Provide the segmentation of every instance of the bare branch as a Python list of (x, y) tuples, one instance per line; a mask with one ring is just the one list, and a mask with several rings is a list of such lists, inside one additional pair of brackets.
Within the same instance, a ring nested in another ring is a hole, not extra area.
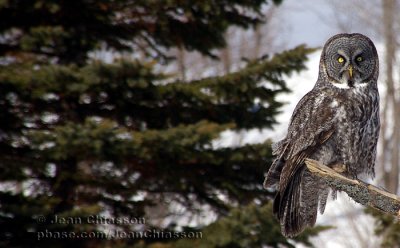
[(329, 186), (338, 190), (346, 192), (352, 199), (361, 204), (365, 206), (369, 206), (378, 210), (391, 214), (395, 216), (400, 217), (400, 198), (395, 195), (369, 184), (362, 181), (348, 178), (338, 173), (334, 170), (326, 166), (321, 164), (317, 161), (309, 159), (306, 159), (305, 163), (308, 169), (314, 174), (326, 181)]

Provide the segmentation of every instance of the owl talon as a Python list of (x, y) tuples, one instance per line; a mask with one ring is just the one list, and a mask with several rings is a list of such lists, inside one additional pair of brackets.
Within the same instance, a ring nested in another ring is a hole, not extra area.
[(339, 173), (343, 173), (347, 171), (347, 169), (346, 165), (342, 164), (334, 164), (332, 167), (332, 169)]

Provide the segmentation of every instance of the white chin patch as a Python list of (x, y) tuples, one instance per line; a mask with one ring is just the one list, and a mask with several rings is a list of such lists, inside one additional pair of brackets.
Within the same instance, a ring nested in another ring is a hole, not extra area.
[(367, 83), (359, 83), (354, 86), (357, 88), (362, 88), (367, 86), (369, 84)]
[(338, 83), (332, 82), (332, 86), (333, 85), (338, 88), (345, 89), (349, 89), (350, 88), (347, 83)]
[(353, 87), (350, 87), (347, 82), (347, 81), (344, 80), (340, 83), (334, 82), (330, 82), (333, 83), (331, 84), (338, 88), (343, 89), (358, 88), (362, 88), (367, 86), (368, 84), (369, 83), (359, 82), (355, 82)]

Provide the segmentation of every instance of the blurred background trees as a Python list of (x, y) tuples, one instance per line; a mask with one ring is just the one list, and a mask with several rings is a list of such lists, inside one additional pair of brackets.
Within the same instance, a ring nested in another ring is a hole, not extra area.
[[(269, 140), (259, 144), (243, 144), (239, 141), (236, 146), (221, 146), (218, 140), (222, 132), (229, 130), (239, 134), (247, 130), (271, 128), (282, 103), (276, 100), (276, 94), (289, 91), (283, 78), (304, 69), (307, 55), (313, 51), (303, 45), (268, 57), (262, 50), (264, 39), (271, 39), (261, 33), (266, 8), (268, 22), (278, 1), (255, 0), (211, 1), (128, 1), (87, 1), (16, 0), (0, 2), (0, 159), (0, 246), (5, 247), (106, 247), (110, 246), (131, 247), (234, 247), (293, 246), (293, 240), (287, 240), (280, 235), (279, 226), (271, 215), (268, 202), (272, 194), (262, 189), (263, 174), (271, 160)], [(123, 231), (150, 231), (203, 231), (203, 238), (197, 240), (150, 237), (138, 239), (60, 238), (48, 236), (38, 241), (38, 233), (69, 233)], [(238, 60), (227, 47), (227, 36), (233, 27), (254, 31), (257, 38), (251, 55)], [(54, 216), (84, 220), (95, 215), (116, 218), (145, 218), (146, 222), (139, 224), (118, 223), (106, 225), (55, 221)], [(222, 63), (223, 70), (189, 75), (188, 53), (210, 63)], [(309, 237), (324, 228), (316, 228), (295, 239), (310, 246)]]

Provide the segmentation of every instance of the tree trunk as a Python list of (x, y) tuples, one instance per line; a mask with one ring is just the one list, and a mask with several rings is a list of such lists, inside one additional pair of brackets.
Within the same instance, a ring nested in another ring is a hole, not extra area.
[(177, 56), (178, 68), (181, 80), (186, 81), (186, 69), (185, 52), (182, 48), (178, 48), (177, 51)]
[[(386, 88), (385, 106), (383, 115), (387, 117), (383, 122), (383, 127), (381, 130), (381, 138), (383, 142), (381, 144), (381, 166), (390, 165), (386, 168), (384, 168), (384, 174), (383, 178), (386, 189), (397, 194), (399, 179), (399, 149), (400, 133), (399, 101), (398, 99), (393, 76), (393, 71), (395, 64), (396, 44), (396, 40), (394, 26), (396, 8), (396, 4), (395, 0), (382, 0), (383, 14), (383, 28), (385, 43), (385, 60), (386, 72), (385, 70)], [(388, 128), (388, 120), (393, 122), (392, 128)]]

